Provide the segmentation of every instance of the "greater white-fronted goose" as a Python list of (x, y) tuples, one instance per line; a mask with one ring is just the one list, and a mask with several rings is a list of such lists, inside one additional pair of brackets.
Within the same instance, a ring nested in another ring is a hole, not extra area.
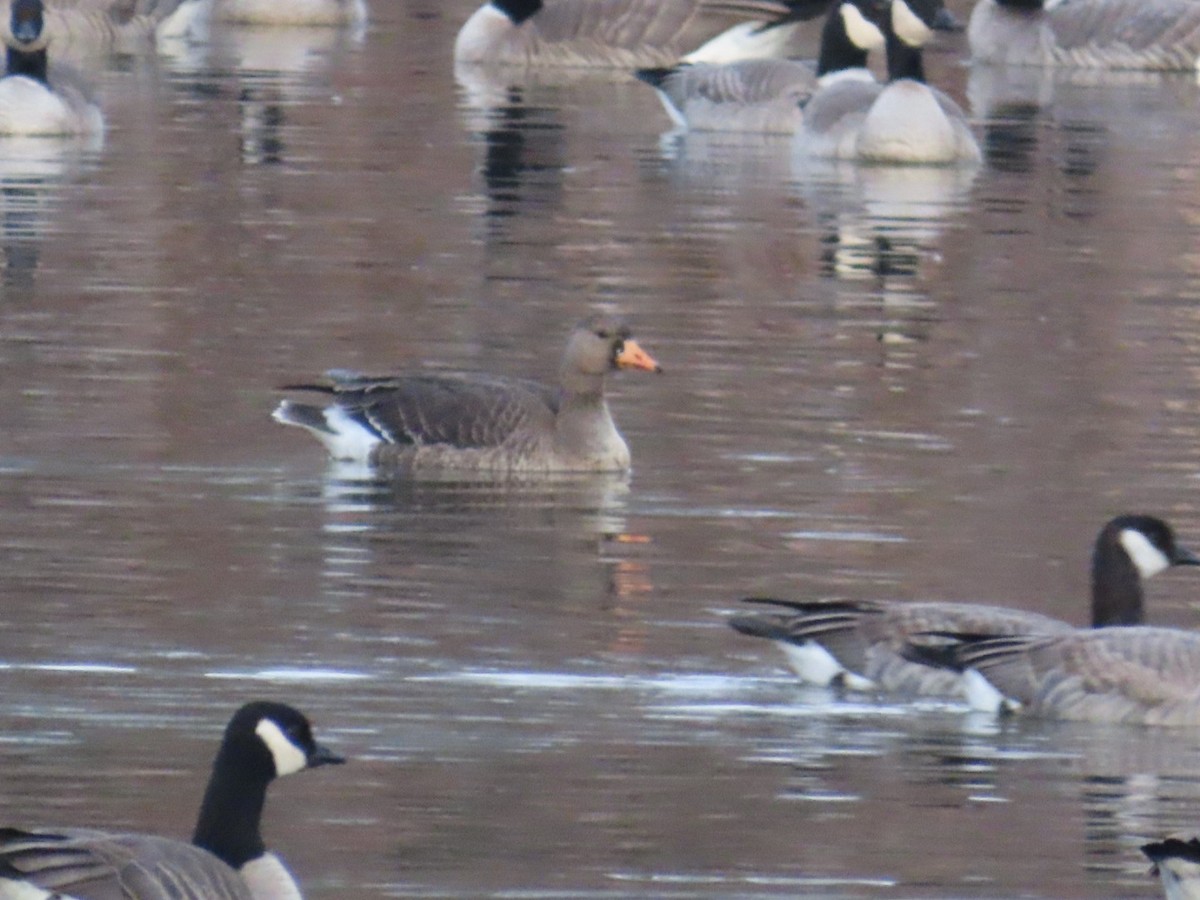
[(571, 332), (561, 363), (558, 387), (498, 376), (405, 374), (379, 377), (333, 372), (327, 384), (290, 385), (284, 389), (314, 391), (330, 395), (334, 401), (325, 408), (284, 400), (274, 412), (275, 421), (304, 428), (320, 440), (334, 459), (364, 463), (398, 472), (441, 470), (493, 473), (622, 472), (630, 468), (630, 450), (613, 422), (603, 391), (608, 373), (621, 368), (660, 372), (662, 368), (631, 337), (630, 327), (614, 317), (598, 315), (585, 320)]
[(943, 165), (978, 162), (982, 156), (961, 108), (949, 96), (925, 83), (922, 49), (932, 35), (937, 15), (943, 10), (940, 0), (893, 0), (884, 24), (887, 46), (889, 83), (885, 84), (863, 79), (839, 80), (821, 87), (805, 105), (797, 142), (797, 152), (812, 158), (909, 165)]
[(969, 20), (968, 37), (973, 62), (996, 64), (1116, 69), (1194, 70), (1200, 57), (1200, 5), (1192, 0), (978, 0)]
[(266, 849), (259, 829), (267, 787), (274, 778), (319, 766), (341, 763), (345, 760), (314, 741), (309, 721), (296, 709), (281, 703), (260, 701), (244, 705), (229, 721), (214, 763), (191, 844), (145, 834), (111, 833), (89, 829), (0, 828), (0, 896), (6, 900), (238, 900), (299, 900), (301, 895), (295, 881), (278, 857)]
[(468, 19), (457, 35), (454, 50), (455, 63), (533, 66), (558, 66), (635, 68), (672, 65), (683, 59), (699, 62), (724, 62), (748, 58), (781, 56), (798, 22), (821, 15), (832, 0), (548, 0), (489, 0)]
[(102, 113), (76, 78), (64, 68), (58, 67), (52, 73), (49, 67), (47, 48), (50, 40), (46, 32), (42, 0), (12, 0), (4, 36), (7, 55), (6, 73), (0, 80), (0, 134), (27, 136), (66, 136), (98, 134), (104, 126)]
[(635, 71), (638, 78), (655, 88), (669, 116), (678, 127), (702, 131), (733, 131), (794, 134), (803, 118), (802, 105), (820, 85), (835, 77), (857, 77), (874, 81), (866, 68), (869, 52), (884, 47), (884, 34), (870, 19), (879, 15), (873, 8), (864, 13), (863, 5), (874, 6), (878, 0), (844, 0), (834, 6), (824, 24), (816, 65), (789, 59), (762, 59), (723, 63), (681, 63), (667, 68), (645, 68)]
[(1200, 900), (1200, 838), (1190, 835), (1174, 835), (1161, 840), (1142, 845), (1141, 850), (1153, 864), (1152, 873), (1161, 879), (1165, 900)]
[[(1075, 626), (1037, 613), (979, 604), (927, 602), (801, 601), (748, 597), (745, 602), (783, 607), (787, 612), (736, 615), (729, 620), (731, 627), (744, 634), (772, 639), (780, 644), (801, 680), (822, 686), (837, 680), (854, 689), (878, 688), (902, 693), (949, 696), (962, 694), (965, 688), (955, 667), (944, 668), (946, 659), (914, 661), (909, 642), (929, 633), (954, 633), (970, 635), (1035, 635), (1072, 634)], [(1172, 529), (1160, 518), (1144, 515), (1121, 515), (1106, 523), (1094, 543), (1091, 572), (1091, 619), (1093, 628), (1138, 624), (1144, 621), (1143, 580), (1173, 565), (1200, 565), (1200, 558), (1177, 543)]]
[(211, 0), (215, 5), (215, 17), (220, 20), (236, 24), (263, 26), (334, 27), (363, 25), (367, 18), (367, 8), (365, 0)]

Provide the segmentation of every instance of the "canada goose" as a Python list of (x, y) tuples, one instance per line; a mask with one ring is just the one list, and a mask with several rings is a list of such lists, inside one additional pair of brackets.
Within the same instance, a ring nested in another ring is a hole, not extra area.
[(630, 467), (630, 451), (615, 426), (604, 397), (605, 377), (611, 370), (626, 369), (660, 372), (661, 368), (630, 336), (630, 327), (612, 317), (596, 315), (579, 324), (571, 334), (562, 361), (557, 389), (533, 382), (486, 375), (455, 376), (415, 374), (375, 377), (339, 372), (329, 373), (329, 385), (290, 385), (283, 389), (317, 391), (333, 396), (333, 404), (322, 408), (284, 400), (272, 415), (277, 422), (302, 427), (316, 436), (335, 459), (355, 461), (398, 470), (471, 470), (485, 472), (625, 471)]
[(0, 134), (30, 136), (61, 136), (94, 134), (103, 130), (103, 117), (98, 107), (64, 69), (56, 68), (52, 80), (48, 66), (47, 47), (49, 40), (44, 29), (44, 11), (42, 0), (13, 0), (5, 38), (7, 49), (7, 72), (0, 80)]
[[(156, 39), (178, 37), (188, 34), (206, 18), (210, 0), (140, 0), (136, 3), (125, 0), (58, 0), (46, 7), (44, 31), (57, 59), (79, 60), (100, 54), (123, 53), (135, 54), (153, 49)], [(15, 0), (0, 0), (0, 14), (8, 22)]]
[(1181, 727), (1200, 725), (1200, 633), (1160, 627), (1132, 626), (1094, 630), (1074, 630), (1061, 634), (1000, 636), (995, 634), (937, 631), (911, 636), (903, 653), (911, 660), (963, 673), (967, 702), (976, 710), (1001, 713), (1021, 711), (1037, 717), (1076, 721)]
[(367, 10), (365, 0), (215, 0), (215, 17), (222, 21), (247, 25), (274, 26), (335, 27), (360, 25), (366, 22)]
[(819, 89), (805, 106), (797, 147), (805, 156), (875, 163), (935, 165), (978, 162), (982, 155), (968, 128), (963, 110), (948, 96), (925, 83), (921, 48), (930, 39), (940, 4), (929, 0), (894, 0), (885, 21), (889, 80), (886, 86), (867, 80), (839, 81)]
[(843, 0), (832, 9), (824, 24), (816, 68), (806, 62), (783, 59), (761, 59), (722, 63), (682, 63), (666, 68), (642, 68), (635, 73), (638, 78), (655, 88), (668, 114), (678, 126), (694, 130), (741, 131), (793, 134), (802, 122), (802, 104), (822, 84), (834, 77), (859, 77), (874, 81), (866, 68), (869, 51), (884, 47), (885, 36), (871, 20), (879, 15), (873, 8), (864, 16), (863, 4), (876, 5), (876, 0)]
[[(839, 680), (849, 687), (859, 689), (874, 687), (907, 694), (952, 695), (963, 692), (958, 672), (937, 668), (941, 660), (913, 660), (909, 642), (926, 633), (1009, 635), (1067, 634), (1076, 630), (1070, 624), (1039, 614), (989, 605), (933, 602), (799, 601), (747, 597), (746, 602), (782, 607), (789, 612), (744, 614), (732, 617), (728, 624), (741, 633), (778, 641), (803, 681), (823, 685)], [(1107, 522), (1095, 540), (1091, 570), (1091, 618), (1093, 628), (1139, 624), (1145, 619), (1142, 581), (1173, 565), (1200, 565), (1200, 558), (1177, 544), (1172, 529), (1160, 519), (1144, 515), (1121, 515)]]
[(1200, 839), (1193, 835), (1170, 836), (1170, 837), (1143, 845), (1140, 850), (1153, 862), (1152, 873), (1161, 878), (1165, 900), (1200, 900)]
[(453, 54), (456, 63), (614, 67), (625, 68), (672, 65), (681, 60), (712, 62), (781, 55), (799, 22), (820, 15), (832, 0), (548, 0), (489, 0), (468, 19), (457, 35)]
[(1200, 55), (1200, 5), (1191, 0), (1037, 0), (978, 0), (969, 20), (968, 39), (973, 61), (994, 64), (1079, 67), (1116, 69), (1193, 70)]
[(300, 900), (298, 886), (279, 858), (265, 848), (259, 829), (268, 784), (276, 777), (323, 765), (344, 763), (344, 759), (314, 741), (309, 721), (296, 709), (280, 703), (260, 701), (246, 704), (231, 717), (216, 756), (191, 843), (147, 835), (75, 829), (0, 829), (0, 898), (19, 900), (168, 900)]

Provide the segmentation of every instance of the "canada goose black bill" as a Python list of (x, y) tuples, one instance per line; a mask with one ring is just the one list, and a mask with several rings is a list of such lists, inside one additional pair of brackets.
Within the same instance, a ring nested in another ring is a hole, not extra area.
[(659, 373), (663, 369), (632, 337), (629, 327), (618, 319), (603, 315), (590, 317), (573, 330), (563, 355), (557, 387), (497, 376), (405, 374), (375, 377), (343, 372), (329, 372), (329, 383), (289, 385), (283, 389), (321, 392), (333, 398), (324, 408), (285, 400), (272, 415), (280, 423), (302, 427), (319, 439), (334, 459), (370, 464), (399, 474), (425, 471), (457, 471), (499, 474), (571, 472), (624, 472), (630, 468), (630, 452), (612, 419), (604, 394), (607, 374), (622, 369)]
[(191, 844), (150, 835), (106, 832), (88, 829), (0, 829), (0, 899), (18, 900), (300, 900), (299, 888), (282, 862), (265, 847), (259, 829), (267, 787), (273, 778), (316, 767), (342, 763), (346, 760), (315, 741), (308, 720), (294, 708), (280, 703), (260, 701), (246, 704), (234, 714), (226, 728), (202, 802)]
[[(774, 640), (802, 680), (819, 686), (837, 682), (856, 689), (879, 688), (895, 692), (940, 695), (961, 695), (963, 686), (946, 671), (946, 659), (933, 660), (915, 656), (908, 644), (915, 636), (941, 632), (990, 636), (1064, 634), (1075, 631), (1071, 624), (1037, 613), (989, 605), (964, 603), (825, 600), (811, 601), (756, 597), (743, 602), (778, 609), (732, 616), (728, 623), (740, 633)], [(1128, 514), (1114, 517), (1101, 529), (1094, 543), (1091, 565), (1091, 623), (1093, 627), (1140, 624), (1144, 619), (1143, 581), (1171, 566), (1200, 565), (1200, 557), (1178, 543), (1170, 526), (1152, 515)]]

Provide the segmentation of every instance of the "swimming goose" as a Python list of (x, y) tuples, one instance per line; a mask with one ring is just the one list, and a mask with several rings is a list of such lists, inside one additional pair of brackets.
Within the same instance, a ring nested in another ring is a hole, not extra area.
[(367, 18), (367, 8), (364, 0), (215, 0), (215, 17), (219, 20), (236, 24), (266, 26), (334, 27), (363, 25)]
[(999, 636), (987, 633), (936, 631), (911, 637), (904, 652), (909, 659), (963, 673), (967, 702), (976, 710), (999, 713), (1021, 711), (1037, 717), (1065, 720), (1180, 727), (1200, 725), (1200, 633), (1160, 627), (1132, 626), (1094, 630), (1073, 630), (1062, 634)]
[(1200, 839), (1193, 835), (1167, 837), (1163, 840), (1145, 844), (1140, 849), (1153, 863), (1152, 873), (1161, 878), (1165, 900), (1200, 900)]
[(7, 72), (0, 80), (0, 134), (27, 136), (60, 136), (94, 134), (103, 130), (103, 118), (99, 108), (65, 69), (55, 68), (53, 80), (48, 66), (47, 46), (49, 42), (45, 27), (43, 0), (13, 0), (4, 39), (7, 49)]
[(142, 834), (112, 833), (86, 829), (0, 829), (0, 898), (19, 900), (214, 900), (300, 900), (299, 888), (279, 858), (265, 848), (259, 828), (267, 787), (273, 778), (324, 765), (344, 763), (344, 759), (314, 741), (309, 721), (298, 710), (281, 703), (259, 701), (246, 704), (229, 720), (215, 760), (191, 843)]
[[(66, 58), (78, 62), (79, 58), (88, 58), (98, 54), (146, 52), (154, 48), (156, 39), (184, 36), (206, 17), (210, 0), (139, 0), (136, 4), (127, 0), (59, 0), (46, 7), (44, 30), (57, 58)], [(9, 20), (14, 0), (0, 0), (0, 12), (5, 22)]]
[(985, 0), (979, 0), (971, 13), (968, 29), (968, 41), (974, 62), (1016, 65), (1085, 67), (1114, 69), (1193, 70), (1200, 55), (1200, 4), (1189, 0)]
[(806, 62), (784, 59), (763, 59), (721, 63), (681, 63), (667, 68), (642, 68), (635, 73), (638, 78), (655, 88), (668, 114), (678, 126), (696, 131), (737, 131), (793, 134), (802, 123), (802, 105), (820, 85), (836, 77), (857, 77), (874, 81), (866, 68), (869, 51), (884, 47), (885, 37), (871, 19), (881, 17), (878, 0), (843, 0), (832, 9), (823, 28), (816, 68)]
[[(946, 696), (963, 693), (962, 680), (958, 672), (934, 666), (943, 660), (912, 661), (909, 642), (921, 634), (948, 632), (997, 635), (1070, 634), (1075, 626), (1037, 613), (979, 604), (928, 602), (836, 601), (795, 601), (766, 598), (746, 598), (746, 602), (783, 607), (786, 613), (758, 613), (733, 616), (728, 624), (741, 633), (776, 640), (803, 681), (823, 686), (838, 681), (853, 689), (879, 688), (902, 693)], [(1177, 544), (1173, 531), (1163, 520), (1147, 515), (1120, 515), (1106, 523), (1095, 540), (1091, 571), (1091, 618), (1093, 628), (1139, 624), (1145, 619), (1142, 581), (1173, 565), (1200, 565), (1200, 557)]]
[(885, 16), (889, 82), (885, 85), (862, 79), (838, 81), (820, 88), (805, 105), (796, 148), (803, 154), (813, 158), (849, 160), (871, 163), (938, 165), (978, 162), (982, 157), (961, 108), (946, 94), (926, 84), (921, 49), (930, 39), (940, 3), (928, 0), (892, 0), (889, 16)]
[(277, 422), (307, 429), (322, 442), (334, 459), (359, 462), (399, 471), (462, 470), (493, 473), (524, 472), (625, 471), (630, 467), (630, 450), (616, 428), (604, 396), (605, 378), (610, 371), (627, 368), (660, 373), (661, 368), (630, 336), (630, 328), (618, 319), (598, 314), (584, 321), (572, 331), (561, 363), (558, 388), (528, 381), (481, 375), (406, 374), (377, 378), (342, 372), (329, 372), (329, 384), (290, 385), (284, 389), (315, 391), (333, 396), (333, 403), (325, 408), (284, 400), (272, 415)]
[(616, 67), (630, 69), (639, 67), (673, 65), (681, 59), (710, 62), (781, 55), (799, 22), (822, 14), (831, 0), (551, 0), (489, 0), (462, 25), (455, 42), (454, 58), (457, 63)]

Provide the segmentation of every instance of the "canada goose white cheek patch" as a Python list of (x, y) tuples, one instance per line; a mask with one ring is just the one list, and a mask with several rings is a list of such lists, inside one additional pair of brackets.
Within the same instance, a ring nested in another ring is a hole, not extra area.
[(307, 757), (305, 752), (288, 739), (276, 723), (269, 719), (265, 718), (258, 722), (255, 732), (271, 752), (274, 762), (277, 775), (281, 776), (301, 771), (307, 766)]
[(878, 49), (885, 45), (886, 40), (879, 28), (865, 18), (857, 7), (851, 3), (843, 3), (839, 8), (839, 13), (842, 19), (845, 32), (847, 36), (854, 45), (863, 50), (868, 51)]
[(891, 14), (893, 29), (898, 37), (906, 44), (911, 47), (922, 47), (928, 42), (932, 35), (932, 31), (903, 0), (893, 0)]
[(1142, 578), (1148, 578), (1164, 570), (1169, 567), (1170, 561), (1164, 553), (1152, 544), (1144, 534), (1134, 529), (1128, 528), (1121, 531), (1119, 538), (1120, 544), (1130, 557)]

